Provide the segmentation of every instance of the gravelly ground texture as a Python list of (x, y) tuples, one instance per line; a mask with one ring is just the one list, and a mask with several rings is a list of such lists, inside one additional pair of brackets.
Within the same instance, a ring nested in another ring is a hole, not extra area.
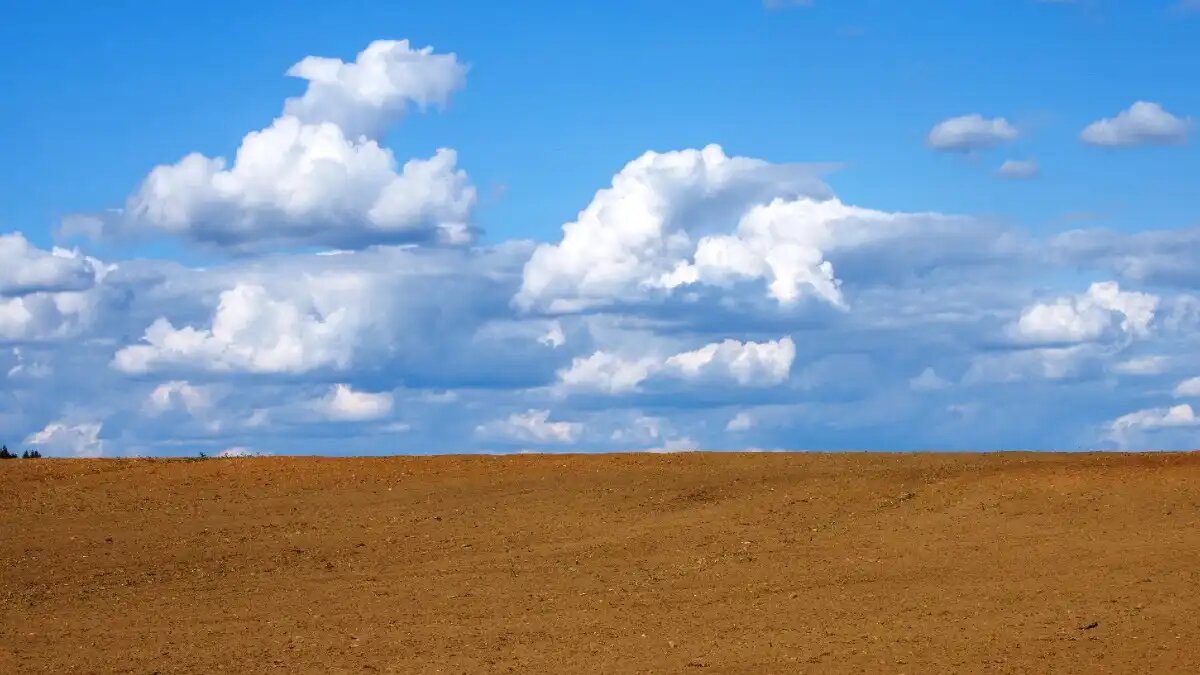
[(1200, 454), (696, 454), (667, 455), (412, 457), (372, 459), (266, 458), (205, 460), (6, 460), (0, 465), (0, 672), (654, 672), (659, 673), (1200, 672)]

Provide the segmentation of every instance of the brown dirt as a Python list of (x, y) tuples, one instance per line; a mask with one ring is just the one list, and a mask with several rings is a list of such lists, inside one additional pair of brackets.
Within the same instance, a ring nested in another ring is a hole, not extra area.
[(0, 672), (555, 672), (1200, 672), (1200, 454), (1090, 455), (681, 454), (350, 459), (278, 458), (189, 461), (133, 460), (0, 462)]

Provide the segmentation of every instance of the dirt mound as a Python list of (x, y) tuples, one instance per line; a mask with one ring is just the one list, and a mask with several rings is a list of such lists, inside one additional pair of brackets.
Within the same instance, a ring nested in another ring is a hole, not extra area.
[(932, 672), (947, 671), (1200, 672), (1200, 454), (1018, 454), (960, 455), (806, 454), (681, 454), (353, 459), (261, 458), (196, 461), (130, 460), (19, 460), (0, 463), (0, 672), (342, 672)]

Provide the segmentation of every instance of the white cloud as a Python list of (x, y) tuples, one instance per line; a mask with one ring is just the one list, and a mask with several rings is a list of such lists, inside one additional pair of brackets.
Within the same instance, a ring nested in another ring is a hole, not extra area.
[(1115, 372), (1126, 375), (1152, 375), (1164, 372), (1170, 359), (1163, 356), (1155, 355), (1151, 356), (1136, 357), (1121, 362), (1114, 365), (1112, 369)]
[(621, 394), (637, 391), (643, 382), (656, 375), (689, 381), (724, 380), (751, 387), (776, 385), (786, 380), (795, 356), (795, 344), (789, 336), (779, 340), (758, 343), (733, 340), (707, 344), (696, 350), (678, 353), (664, 358), (653, 356), (629, 358), (600, 350), (586, 357), (576, 357), (568, 367), (558, 371), (559, 386), (566, 390), (593, 391), (610, 394)]
[(29, 243), (21, 233), (0, 234), (0, 296), (20, 296), (36, 293), (88, 290), (105, 271), (99, 261), (82, 255), (77, 252), (56, 247), (49, 251), (41, 250)]
[(327, 419), (338, 421), (366, 421), (380, 419), (390, 414), (394, 405), (393, 395), (388, 392), (375, 393), (355, 391), (347, 384), (336, 384), (327, 396), (317, 401), (314, 407)]
[(1099, 146), (1120, 147), (1143, 145), (1179, 145), (1185, 143), (1194, 125), (1191, 119), (1176, 117), (1165, 110), (1157, 102), (1137, 101), (1128, 109), (1119, 113), (1115, 117), (1102, 119), (1088, 125), (1081, 133), (1080, 138), (1086, 143)]
[(712, 378), (731, 379), (743, 386), (767, 386), (781, 383), (787, 379), (795, 354), (795, 344), (789, 336), (779, 340), (759, 343), (727, 339), (722, 342), (709, 344), (696, 350), (677, 354), (666, 359), (664, 369), (686, 380), (696, 380)]
[(750, 430), (755, 424), (755, 420), (752, 415), (745, 411), (739, 411), (734, 417), (729, 420), (725, 427), (726, 431), (736, 432)]
[(1029, 178), (1036, 177), (1040, 172), (1040, 168), (1038, 164), (1035, 160), (1018, 160), (1008, 159), (1001, 164), (996, 173), (1004, 178)]
[(116, 353), (113, 363), (118, 370), (129, 373), (142, 373), (170, 367), (220, 371), (243, 371), (263, 373), (305, 372), (320, 368), (346, 368), (351, 361), (359, 330), (366, 321), (364, 314), (366, 289), (361, 279), (351, 275), (326, 275), (319, 278), (308, 278), (306, 291), (290, 297), (275, 297), (262, 285), (241, 283), (222, 293), (210, 328), (175, 327), (165, 318), (157, 319), (146, 331), (141, 344), (124, 347)]
[(561, 386), (570, 390), (591, 390), (611, 394), (621, 394), (636, 391), (641, 383), (659, 368), (659, 363), (656, 359), (648, 357), (636, 359), (627, 359), (612, 353), (598, 351), (586, 357), (576, 357), (568, 368), (558, 371), (558, 378)]
[(543, 443), (575, 443), (583, 433), (583, 425), (575, 422), (549, 421), (549, 410), (531, 409), (523, 413), (515, 413), (504, 419), (477, 426), (476, 434), (486, 437), (510, 440)]
[(460, 87), (465, 71), (453, 55), (434, 55), (430, 49), (411, 50), (407, 42), (375, 42), (350, 65), (335, 59), (307, 57), (288, 72), (311, 81), (304, 96), (286, 101), (285, 112), (264, 129), (246, 134), (233, 161), (191, 153), (175, 164), (155, 167), (127, 203), (118, 225), (127, 230), (175, 234), (212, 246), (242, 250), (255, 250), (295, 244), (358, 248), (372, 243), (435, 240), (456, 244), (471, 240), (469, 222), (477, 195), (465, 172), (457, 168), (457, 152), (442, 148), (430, 159), (413, 159), (400, 166), (390, 150), (380, 146), (374, 136), (402, 113), (408, 104), (444, 103), (451, 91)]
[(1139, 292), (1121, 291), (1117, 282), (1098, 282), (1092, 284), (1085, 293), (1073, 296), (1060, 297), (1052, 303), (1038, 303), (1024, 310), (1011, 331), (1017, 339), (1027, 342), (1082, 342), (1100, 339), (1116, 328), (1128, 337), (1145, 337), (1149, 332), (1159, 301), (1157, 296)]
[(1130, 431), (1162, 429), (1163, 428), (1196, 426), (1200, 421), (1196, 416), (1191, 406), (1187, 404), (1183, 404), (1165, 408), (1156, 408), (1143, 410), (1123, 415), (1110, 423), (1110, 429), (1115, 436), (1120, 437)]
[(126, 205), (127, 226), (184, 236), (209, 245), (239, 249), (255, 249), (288, 244), (305, 244), (356, 248), (369, 243), (434, 239), (457, 244), (469, 238), (468, 223), (477, 195), (465, 172), (456, 168), (456, 151), (441, 148), (432, 158), (410, 160), (399, 169), (391, 151), (369, 140), (348, 140), (335, 124), (305, 125), (290, 117), (281, 117), (264, 130), (247, 135), (232, 167), (227, 169), (225, 160), (192, 153), (176, 164), (155, 167)]
[(646, 452), (662, 454), (673, 453), (694, 452), (698, 452), (701, 445), (691, 438), (684, 436), (665, 439), (663, 446), (647, 449)]
[(26, 340), (33, 341), (63, 339), (75, 336), (90, 324), (95, 314), (95, 296), (90, 292), (61, 292), (57, 293), (33, 293), (18, 297), (6, 298), (0, 297), (0, 340)]
[(1174, 388), (1174, 395), (1178, 397), (1200, 397), (1200, 377), (1194, 377), (1182, 381)]
[(666, 153), (648, 152), (626, 165), (613, 179), (611, 188), (600, 190), (575, 221), (564, 225), (562, 242), (539, 246), (526, 266), (522, 287), (515, 300), (521, 308), (547, 308), (553, 311), (572, 311), (610, 303), (613, 299), (647, 297), (677, 265), (691, 256), (695, 249), (694, 234), (730, 227), (751, 205), (768, 203), (775, 196), (829, 195), (810, 168), (772, 165), (757, 159), (726, 156), (719, 146), (711, 145), (701, 150), (686, 150)]
[[(741, 282), (764, 282), (767, 296), (783, 306), (809, 296), (836, 307), (846, 306), (828, 254), (849, 252), (904, 238), (915, 240), (947, 234), (960, 220), (934, 214), (896, 214), (844, 205), (817, 179), (812, 168), (771, 164), (755, 159), (728, 156), (715, 144), (699, 150), (644, 154), (617, 173), (610, 188), (599, 191), (574, 222), (564, 224), (561, 242), (539, 246), (525, 267), (522, 285), (513, 302), (523, 311), (576, 312), (621, 303), (636, 303), (670, 296), (673, 292), (705, 286), (728, 291)], [(928, 242), (912, 247), (932, 251)]]
[(174, 410), (182, 410), (193, 416), (206, 410), (212, 406), (213, 401), (210, 391), (205, 388), (192, 385), (187, 381), (175, 380), (159, 384), (149, 395), (147, 401), (147, 409), (154, 414)]
[(668, 433), (669, 423), (663, 418), (643, 415), (639, 415), (628, 423), (619, 425), (610, 435), (610, 440), (617, 443), (642, 445), (655, 442)]
[(114, 268), (76, 251), (57, 248), (47, 251), (35, 247), (20, 233), (0, 234), (0, 341), (37, 341), (61, 339), (75, 336), (89, 326), (95, 315), (98, 285)]
[(308, 56), (288, 69), (288, 75), (308, 80), (308, 87), (301, 97), (289, 99), (285, 104), (284, 113), (309, 124), (328, 122), (335, 124), (351, 137), (361, 135), (376, 138), (412, 103), (423, 109), (431, 104), (445, 106), (452, 92), (464, 88), (467, 69), (454, 54), (435, 54), (431, 46), (413, 50), (408, 40), (378, 40), (373, 42), (350, 63), (334, 58)]
[(918, 375), (909, 380), (909, 386), (912, 390), (922, 392), (942, 390), (948, 387), (952, 384), (937, 374), (937, 372), (931, 367), (927, 367)]
[(1019, 136), (1019, 131), (1004, 118), (985, 118), (977, 113), (944, 120), (935, 125), (928, 134), (926, 141), (930, 147), (939, 150), (967, 151), (988, 149), (1013, 140)]
[(26, 438), (25, 442), (53, 454), (80, 457), (98, 457), (104, 454), (105, 441), (99, 438), (102, 427), (101, 423), (87, 423), (72, 425), (61, 422), (53, 422)]

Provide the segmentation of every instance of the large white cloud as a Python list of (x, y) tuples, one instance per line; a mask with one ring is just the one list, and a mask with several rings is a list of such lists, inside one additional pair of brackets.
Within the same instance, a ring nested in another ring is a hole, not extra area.
[(515, 300), (520, 307), (569, 311), (602, 305), (618, 298), (642, 298), (667, 285), (669, 275), (678, 264), (690, 258), (696, 249), (696, 236), (728, 229), (751, 205), (768, 203), (773, 197), (830, 196), (827, 188), (816, 178), (814, 170), (805, 167), (772, 165), (757, 159), (729, 157), (716, 145), (702, 149), (662, 153), (648, 152), (626, 165), (613, 179), (611, 187), (599, 191), (574, 222), (564, 225), (560, 244), (539, 246), (526, 266), (522, 288)]
[(128, 373), (142, 373), (170, 367), (218, 371), (242, 371), (264, 373), (300, 373), (319, 368), (346, 368), (352, 360), (359, 330), (367, 323), (366, 284), (355, 275), (308, 278), (298, 293), (285, 297), (273, 296), (265, 287), (254, 284), (239, 284), (222, 293), (209, 328), (175, 327), (165, 318), (157, 319), (145, 332), (142, 344), (127, 346), (117, 352), (113, 361), (115, 368)]
[(839, 308), (845, 303), (830, 255), (882, 244), (890, 240), (939, 236), (956, 227), (957, 220), (936, 214), (896, 214), (850, 206), (835, 198), (809, 167), (768, 164), (762, 160), (727, 156), (717, 145), (665, 153), (649, 152), (629, 163), (613, 178), (612, 187), (599, 191), (574, 222), (564, 225), (560, 243), (539, 245), (525, 268), (522, 286), (514, 301), (520, 309), (554, 312), (582, 311), (610, 305), (658, 299), (696, 287), (728, 289), (740, 283), (754, 282), (766, 287), (764, 295), (783, 305), (807, 296)]
[(412, 159), (401, 166), (391, 151), (378, 143), (377, 134), (404, 111), (409, 104), (444, 103), (451, 92), (462, 86), (465, 69), (453, 55), (434, 54), (430, 49), (412, 50), (406, 42), (375, 42), (352, 63), (310, 56), (288, 71), (311, 81), (303, 97), (287, 100), (284, 113), (265, 128), (245, 135), (233, 161), (192, 153), (176, 163), (155, 167), (128, 201), (117, 225), (126, 230), (174, 234), (212, 246), (241, 250), (257, 250), (280, 245), (312, 245), (354, 248), (378, 242), (429, 241), (462, 243), (471, 239), (470, 219), (477, 195), (465, 172), (457, 167), (457, 152), (443, 148), (427, 159)]
[(1018, 130), (1003, 117), (993, 118), (986, 118), (979, 114), (971, 114), (944, 120), (935, 125), (927, 135), (926, 142), (932, 148), (940, 150), (966, 151), (988, 149), (1013, 140), (1019, 136)]
[(1168, 112), (1157, 102), (1137, 101), (1129, 108), (1110, 118), (1101, 119), (1090, 124), (1081, 132), (1080, 137), (1085, 143), (1101, 146), (1118, 147), (1142, 145), (1177, 145), (1185, 143), (1194, 125), (1191, 119), (1178, 117)]
[(20, 233), (0, 234), (0, 341), (38, 341), (75, 337), (94, 320), (98, 284), (115, 268), (75, 251), (57, 248), (47, 251), (34, 246)]
[(1116, 330), (1128, 337), (1143, 337), (1148, 334), (1160, 299), (1152, 294), (1121, 290), (1117, 282), (1098, 282), (1092, 284), (1085, 293), (1057, 298), (1053, 303), (1038, 303), (1024, 310), (1012, 329), (1015, 336), (1022, 341), (1047, 343), (1058, 342), (1080, 342), (1096, 340)]
[[(354, 373), (400, 369), (418, 381), (493, 381), (509, 359), (530, 362), (512, 366), (510, 378), (553, 377), (554, 362), (545, 363), (545, 348), (536, 342), (548, 322), (540, 319), (514, 319), (508, 304), (531, 245), (507, 244), (489, 248), (377, 247), (364, 251), (329, 254), (293, 254), (237, 261), (206, 269), (163, 268), (139, 271), (127, 270), (120, 280), (138, 285), (128, 291), (140, 300), (120, 314), (123, 324), (113, 337), (117, 345), (111, 363), (117, 372), (131, 374), (163, 372), (195, 382), (224, 379), (232, 374), (295, 375), (317, 371)], [(359, 382), (339, 376), (338, 380), (358, 389)]]

